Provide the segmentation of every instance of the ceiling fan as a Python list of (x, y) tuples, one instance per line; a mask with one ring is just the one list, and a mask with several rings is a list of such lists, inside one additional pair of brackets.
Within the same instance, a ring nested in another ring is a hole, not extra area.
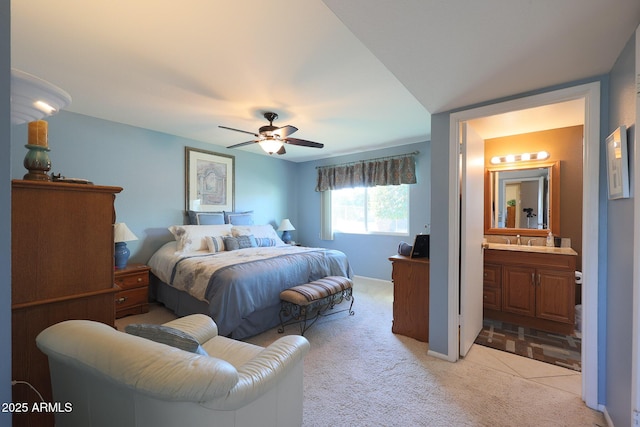
[(259, 143), (263, 150), (269, 154), (277, 154), (281, 155), (287, 153), (283, 144), (288, 144), (308, 147), (323, 148), (324, 144), (306, 140), (288, 137), (299, 129), (289, 125), (281, 127), (273, 126), (273, 121), (277, 119), (278, 115), (272, 112), (265, 112), (264, 117), (269, 121), (269, 125), (260, 127), (258, 133), (251, 132), (223, 126), (218, 126), (221, 128), (238, 132), (254, 135), (257, 139), (233, 145), (226, 148), (235, 148), (255, 143)]

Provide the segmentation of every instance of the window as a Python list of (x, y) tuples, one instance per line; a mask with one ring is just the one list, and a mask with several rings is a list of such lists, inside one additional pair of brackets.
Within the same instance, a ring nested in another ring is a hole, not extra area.
[(336, 232), (357, 233), (377, 233), (408, 234), (409, 214), (409, 185), (404, 184), (400, 185), (394, 185), (370, 187), (346, 188), (338, 190), (331, 190), (331, 210), (332, 230)]

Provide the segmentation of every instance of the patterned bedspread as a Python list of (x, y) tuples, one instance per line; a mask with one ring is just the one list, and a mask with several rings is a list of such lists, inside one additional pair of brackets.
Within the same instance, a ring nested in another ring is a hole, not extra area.
[[(277, 317), (280, 291), (288, 288), (332, 275), (352, 277), (352, 272), (345, 254), (336, 250), (290, 246), (262, 247), (243, 249), (212, 254), (204, 251), (181, 255), (175, 255), (175, 244), (172, 242), (165, 245), (153, 255), (149, 262), (152, 272), (164, 282), (175, 288), (188, 293), (194, 298), (208, 302), (210, 314), (217, 324), (221, 335), (228, 335), (234, 332), (243, 321), (256, 313), (272, 308), (269, 315)], [(271, 327), (274, 319), (269, 318), (264, 321)]]

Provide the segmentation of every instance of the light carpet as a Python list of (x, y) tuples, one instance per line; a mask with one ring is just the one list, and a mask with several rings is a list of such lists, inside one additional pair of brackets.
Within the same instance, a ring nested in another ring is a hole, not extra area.
[[(354, 316), (342, 313), (322, 318), (304, 334), (311, 344), (311, 350), (305, 359), (304, 374), (304, 426), (568, 426), (606, 426), (603, 414), (586, 407), (577, 395), (500, 371), (466, 360), (451, 363), (427, 355), (428, 344), (391, 333), (393, 294), (391, 283), (355, 277), (354, 286)], [(119, 328), (129, 323), (146, 321), (152, 323), (170, 320), (171, 316), (160, 310), (154, 310), (147, 316), (132, 316), (116, 321)], [(282, 335), (275, 328), (246, 341), (265, 347)], [(286, 329), (285, 334), (298, 334), (299, 330), (294, 324)]]

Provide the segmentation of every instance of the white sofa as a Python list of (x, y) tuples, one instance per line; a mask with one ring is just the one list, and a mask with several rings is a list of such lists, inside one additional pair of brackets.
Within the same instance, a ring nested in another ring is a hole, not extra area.
[(303, 360), (309, 349), (309, 342), (302, 336), (284, 336), (265, 348), (219, 336), (215, 324), (209, 316), (191, 315), (164, 324), (195, 337), (209, 356), (196, 354), (116, 330), (104, 324), (85, 320), (70, 320), (48, 327), (37, 336), (37, 345), (49, 358), (54, 402), (71, 403), (71, 412), (56, 414), (56, 426), (107, 427), (148, 427), (249, 426), (300, 426), (302, 422), (303, 394)]

